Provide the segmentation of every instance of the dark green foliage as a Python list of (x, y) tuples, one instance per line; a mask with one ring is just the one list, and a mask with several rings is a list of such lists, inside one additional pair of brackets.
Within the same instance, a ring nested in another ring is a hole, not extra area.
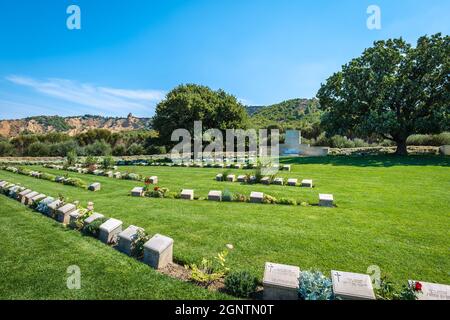
[(28, 156), (37, 157), (42, 157), (49, 156), (50, 154), (50, 148), (48, 144), (46, 143), (38, 142), (34, 142), (28, 146), (26, 153)]
[(71, 129), (72, 129), (72, 127), (66, 123), (64, 118), (59, 116), (38, 116), (34, 117), (26, 118), (27, 121), (34, 120), (41, 125), (45, 127), (52, 127), (58, 132), (67, 131)]
[(12, 156), (15, 154), (15, 150), (13, 145), (10, 142), (6, 141), (0, 141), (0, 157)]
[(188, 130), (193, 137), (194, 121), (202, 121), (204, 131), (213, 127), (222, 130), (233, 128), (237, 128), (246, 129), (248, 122), (248, 116), (242, 104), (233, 96), (228, 94), (221, 90), (214, 91), (207, 87), (193, 84), (180, 85), (167, 94), (166, 99), (159, 103), (156, 109), (156, 114), (153, 120), (154, 127), (159, 133), (159, 139), (161, 145), (172, 146), (171, 137), (173, 131), (180, 128)]
[(99, 229), (102, 224), (108, 220), (108, 218), (101, 218), (94, 220), (94, 221), (86, 226), (84, 226), (82, 230), (83, 234), (94, 237), (94, 238), (98, 238), (99, 234)]
[(96, 156), (100, 156), (109, 155), (112, 153), (112, 149), (110, 145), (107, 142), (103, 140), (99, 140), (85, 147), (85, 151), (87, 155)]
[(373, 47), (366, 49), (361, 56), (344, 65), (341, 71), (331, 76), (318, 92), (320, 107), (325, 113), (322, 118), (322, 125), (329, 136), (337, 134), (351, 137), (376, 135), (397, 142), (397, 154), (407, 154), (406, 143), (408, 136), (415, 133), (426, 134), (440, 133), (450, 128), (450, 37), (437, 34), (429, 37), (425, 36), (418, 39), (417, 46), (414, 48), (402, 39), (397, 39), (375, 42)]
[(247, 298), (251, 296), (256, 290), (258, 282), (257, 278), (253, 276), (247, 271), (242, 271), (240, 272), (233, 272), (227, 275), (225, 279), (225, 285), (227, 292), (235, 296), (242, 298)]

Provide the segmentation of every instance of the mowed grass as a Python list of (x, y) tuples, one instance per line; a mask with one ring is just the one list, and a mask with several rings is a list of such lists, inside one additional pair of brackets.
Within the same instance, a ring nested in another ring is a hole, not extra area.
[[(286, 197), (317, 204), (319, 193), (333, 193), (338, 208), (268, 205), (144, 198), (129, 197), (130, 190), (141, 183), (72, 173), (68, 176), (79, 177), (89, 182), (102, 182), (102, 189), (98, 194), (77, 188), (1, 171), (0, 178), (8, 179), (51, 195), (63, 194), (73, 200), (94, 201), (96, 211), (124, 221), (125, 225), (132, 224), (143, 227), (151, 234), (160, 233), (174, 238), (174, 258), (179, 264), (199, 262), (202, 257), (211, 257), (224, 248), (225, 244), (233, 244), (235, 248), (229, 255), (229, 264), (233, 270), (248, 270), (261, 280), (265, 261), (299, 266), (302, 270), (317, 269), (329, 275), (331, 270), (366, 273), (368, 266), (376, 265), (399, 286), (409, 279), (450, 284), (449, 228), (450, 224), (450, 159), (442, 157), (410, 157), (406, 158), (386, 157), (330, 157), (326, 158), (287, 158), (282, 161), (293, 164), (291, 173), (281, 172), (281, 176), (313, 180), (316, 186), (313, 190), (283, 186), (243, 185), (238, 183), (216, 182), (213, 177), (224, 170), (211, 168), (121, 167), (118, 170), (159, 176), (160, 185), (177, 192), (183, 188), (193, 188), (198, 196), (206, 197), (209, 190), (228, 190), (248, 194), (252, 191), (261, 191), (276, 197)], [(43, 171), (62, 174), (60, 171), (34, 167)], [(245, 174), (249, 170), (230, 170), (237, 174)]]
[[(197, 286), (161, 275), (146, 265), (124, 255), (92, 238), (83, 236), (78, 232), (64, 228), (59, 224), (27, 208), (19, 203), (1, 195), (0, 200), (0, 232), (2, 236), (2, 242), (0, 246), (0, 299), (222, 299), (230, 297), (222, 294), (210, 292)], [(81, 290), (68, 290), (67, 285), (68, 276), (67, 269), (71, 264), (79, 267), (81, 271)]]

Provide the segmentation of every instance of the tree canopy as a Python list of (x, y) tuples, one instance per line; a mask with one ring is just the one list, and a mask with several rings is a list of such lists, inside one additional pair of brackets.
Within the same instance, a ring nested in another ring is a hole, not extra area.
[(361, 56), (344, 65), (341, 71), (332, 75), (320, 89), (317, 96), (320, 101), (320, 107), (325, 111), (321, 122), (328, 135), (336, 134), (362, 137), (376, 134), (397, 143), (397, 154), (407, 154), (406, 141), (409, 135), (417, 133), (424, 134), (438, 133), (450, 128), (450, 86), (449, 82), (450, 66), (450, 37), (436, 34), (431, 36), (424, 36), (418, 39), (416, 48), (412, 46), (400, 38), (375, 42), (373, 47), (366, 49)]
[(231, 129), (245, 129), (248, 124), (248, 115), (243, 105), (233, 96), (227, 93), (222, 90), (214, 91), (207, 87), (193, 84), (186, 85), (180, 85), (167, 94), (166, 98), (157, 105), (156, 112), (153, 122), (153, 128), (158, 131), (161, 145), (172, 145), (171, 136), (173, 131), (177, 129), (187, 129), (193, 136), (194, 121), (202, 121), (204, 131), (215, 127), (220, 130)]

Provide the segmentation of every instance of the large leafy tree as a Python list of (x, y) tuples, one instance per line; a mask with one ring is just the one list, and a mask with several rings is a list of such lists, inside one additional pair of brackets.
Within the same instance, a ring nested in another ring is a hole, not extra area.
[(406, 141), (409, 135), (417, 133), (426, 134), (438, 133), (448, 129), (450, 125), (450, 86), (449, 82), (450, 64), (450, 36), (435, 35), (420, 37), (415, 48), (401, 39), (397, 39), (375, 42), (373, 47), (365, 50), (362, 55), (342, 67), (342, 71), (335, 73), (323, 84), (318, 93), (321, 108), (325, 111), (322, 119), (322, 123), (328, 135), (338, 134), (350, 136), (367, 136), (375, 134), (393, 141), (397, 144), (397, 154), (402, 155), (407, 154)]
[(162, 145), (172, 145), (171, 138), (172, 132), (177, 129), (186, 129), (193, 135), (194, 121), (202, 121), (203, 126), (203, 130), (214, 128), (222, 130), (229, 129), (245, 129), (248, 123), (248, 116), (244, 107), (234, 96), (226, 93), (222, 90), (214, 91), (207, 87), (193, 84), (180, 85), (167, 94), (166, 98), (157, 105), (156, 112), (153, 122), (153, 126), (159, 133), (159, 138)]

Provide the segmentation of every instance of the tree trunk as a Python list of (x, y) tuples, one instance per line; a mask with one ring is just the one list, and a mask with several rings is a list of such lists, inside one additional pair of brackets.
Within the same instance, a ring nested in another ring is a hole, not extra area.
[(397, 145), (397, 148), (395, 154), (401, 156), (408, 156), (407, 149), (406, 139), (401, 139), (396, 141)]

